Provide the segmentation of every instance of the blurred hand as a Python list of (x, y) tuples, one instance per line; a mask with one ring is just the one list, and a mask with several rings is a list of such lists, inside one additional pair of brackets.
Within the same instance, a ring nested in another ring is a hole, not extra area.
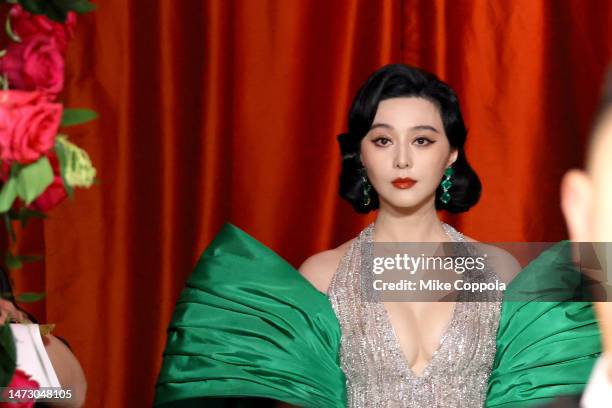
[(11, 321), (22, 322), (27, 321), (27, 317), (25, 313), (17, 309), (14, 304), (10, 301), (5, 299), (0, 299), (0, 324), (4, 324), (7, 320)]

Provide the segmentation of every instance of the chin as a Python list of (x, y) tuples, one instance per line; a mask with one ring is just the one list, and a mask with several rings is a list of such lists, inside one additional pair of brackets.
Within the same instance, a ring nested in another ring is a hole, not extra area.
[(401, 210), (406, 210), (415, 209), (422, 206), (424, 199), (422, 198), (420, 199), (416, 197), (411, 197), (409, 198), (397, 199), (385, 200), (388, 205), (396, 209)]
[(431, 200), (433, 206), (434, 195), (430, 196), (419, 194), (415, 194), (415, 191), (408, 191), (402, 192), (394, 191), (393, 193), (388, 195), (385, 197), (378, 195), (381, 199), (381, 204), (384, 202), (391, 207), (397, 210), (408, 210), (408, 211), (419, 208), (427, 204)]

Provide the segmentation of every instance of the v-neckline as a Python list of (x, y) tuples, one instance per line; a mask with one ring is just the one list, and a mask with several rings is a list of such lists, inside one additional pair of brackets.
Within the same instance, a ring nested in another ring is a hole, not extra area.
[(458, 301), (456, 301), (450, 318), (442, 335), (438, 346), (425, 366), (420, 376), (415, 372), (409, 364), (405, 353), (402, 348), (399, 338), (392, 324), (387, 310), (383, 302), (377, 302), (374, 304), (378, 307), (377, 314), (382, 318), (385, 334), (391, 342), (391, 351), (394, 355), (394, 358), (401, 366), (402, 371), (412, 378), (423, 379), (430, 375), (437, 359), (446, 343), (447, 338), (451, 335), (457, 321), (458, 309)]
[[(401, 369), (405, 375), (418, 380), (422, 380), (428, 377), (431, 373), (435, 363), (443, 348), (447, 343), (447, 339), (455, 328), (458, 312), (459, 299), (458, 297), (453, 306), (453, 311), (444, 331), (442, 333), (438, 346), (425, 366), (421, 374), (418, 376), (409, 364), (405, 353), (401, 346), (400, 340), (391, 322), (389, 314), (387, 309), (382, 301), (372, 303), (376, 308), (377, 319), (382, 319), (382, 323), (384, 327), (384, 336), (386, 336), (386, 341), (391, 343), (391, 352), (395, 361), (399, 363)], [(446, 223), (443, 223), (443, 227), (448, 237), (454, 242), (458, 242), (463, 241), (462, 234)], [(365, 239), (365, 244), (373, 244), (374, 222), (368, 226), (368, 230)]]

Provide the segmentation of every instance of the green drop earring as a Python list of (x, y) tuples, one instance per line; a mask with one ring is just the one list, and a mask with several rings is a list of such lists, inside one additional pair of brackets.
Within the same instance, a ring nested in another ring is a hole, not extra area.
[(454, 173), (454, 169), (449, 166), (444, 173), (444, 178), (441, 183), (442, 190), (442, 194), (440, 199), (444, 204), (448, 204), (450, 202), (451, 198), (449, 191), (452, 186), (453, 182), (452, 182), (451, 178)]

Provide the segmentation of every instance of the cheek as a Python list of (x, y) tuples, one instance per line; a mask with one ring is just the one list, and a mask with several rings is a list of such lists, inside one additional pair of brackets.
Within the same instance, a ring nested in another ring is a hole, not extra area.
[(377, 148), (370, 143), (367, 144), (363, 143), (361, 149), (361, 160), (364, 166), (368, 169), (368, 173), (371, 174), (374, 172), (384, 171), (385, 168), (389, 167), (393, 160), (393, 156), (392, 149), (381, 149)]
[(371, 150), (368, 145), (365, 142), (361, 144), (360, 151), (360, 159), (362, 163), (365, 167), (369, 167), (369, 162), (370, 164), (372, 154)]
[(414, 156), (414, 167), (419, 176), (428, 179), (440, 179), (446, 167), (446, 163), (449, 155), (441, 149), (432, 149), (434, 148), (417, 152)]

